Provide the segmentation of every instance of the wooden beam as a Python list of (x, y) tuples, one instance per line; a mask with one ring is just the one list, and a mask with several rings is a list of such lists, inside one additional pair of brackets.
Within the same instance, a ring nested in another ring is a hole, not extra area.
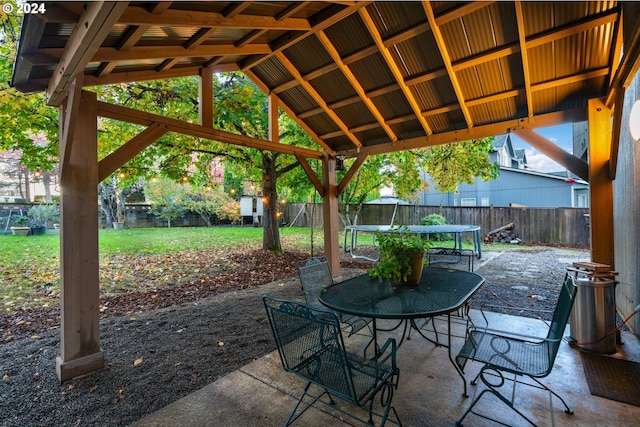
[(125, 107), (98, 101), (98, 115), (116, 120), (132, 123), (144, 126), (149, 126), (154, 123), (165, 125), (169, 131), (176, 132), (181, 134), (213, 140), (240, 146), (255, 148), (261, 150), (266, 150), (288, 154), (299, 154), (306, 157), (313, 158), (322, 158), (323, 153), (315, 150), (283, 144), (272, 143), (272, 142), (246, 136), (209, 128), (175, 119), (170, 118), (151, 113), (140, 111)]
[(89, 2), (77, 25), (68, 40), (59, 62), (50, 80), (46, 93), (48, 105), (59, 106), (66, 97), (71, 84), (78, 75), (83, 74), (86, 66), (90, 59), (109, 33), (119, 17), (128, 6), (128, 2)]
[(530, 128), (522, 127), (513, 131), (514, 134), (521, 138), (533, 147), (537, 149), (559, 164), (565, 167), (570, 171), (587, 182), (589, 181), (589, 167), (587, 163), (567, 152), (534, 131)]
[(155, 123), (150, 126), (101, 160), (98, 164), (98, 182), (101, 182), (147, 147), (153, 143), (168, 132), (168, 127)]
[(354, 162), (344, 176), (338, 185), (337, 190), (338, 197), (346, 188), (349, 183), (353, 178), (358, 170), (360, 169), (362, 165), (368, 157), (368, 154), (364, 153), (359, 153)]
[(296, 157), (306, 174), (310, 179), (313, 185), (316, 190), (322, 198), (324, 195), (324, 188), (321, 181), (319, 179), (306, 158), (300, 155), (296, 155)]
[(307, 20), (302, 18), (290, 18), (279, 20), (269, 16), (249, 15), (238, 14), (232, 17), (226, 17), (222, 14), (204, 11), (193, 11), (170, 9), (158, 14), (153, 14), (143, 7), (130, 6), (119, 18), (118, 23), (129, 25), (174, 26), (193, 27), (242, 28), (254, 30), (259, 29), (289, 31), (311, 31), (311, 26)]
[[(439, 133), (426, 136), (400, 140), (395, 143), (387, 143), (361, 148), (359, 152), (365, 152), (372, 155), (412, 149), (416, 149), (455, 142), (481, 138), (504, 134), (522, 127), (528, 127), (533, 129), (553, 126), (561, 124), (585, 121), (588, 115), (585, 108), (576, 109), (544, 114), (528, 118), (513, 119), (486, 125), (480, 125), (470, 129), (463, 129)], [(346, 150), (341, 153), (353, 158), (359, 154), (357, 150)]]
[(589, 162), (590, 217), (591, 249), (591, 261), (610, 265), (612, 270), (616, 269), (614, 259), (613, 199), (613, 183), (609, 176), (609, 162), (611, 135), (611, 112), (600, 99), (591, 99), (588, 103)]
[(213, 128), (213, 68), (202, 68), (199, 73), (199, 124), (204, 127)]
[(191, 76), (198, 76), (201, 68), (212, 68), (214, 72), (228, 72), (239, 71), (239, 67), (235, 64), (213, 65), (210, 67), (205, 64), (202, 66), (196, 66), (172, 68), (161, 72), (154, 70), (119, 72), (112, 73), (108, 75), (99, 77), (88, 75), (84, 76), (85, 87), (123, 83), (136, 82), (152, 80), (170, 79), (171, 78)]
[[(202, 57), (222, 56), (231, 55), (248, 55), (267, 54), (271, 52), (271, 48), (266, 44), (252, 44), (242, 47), (237, 47), (232, 44), (226, 44), (222, 45), (195, 45), (189, 49), (182, 46), (137, 46), (125, 51), (120, 51), (115, 48), (107, 47), (102, 47), (98, 49), (91, 59), (91, 62), (124, 61), (134, 61), (173, 58)], [(55, 53), (55, 48), (40, 49), (40, 53), (50, 54)]]

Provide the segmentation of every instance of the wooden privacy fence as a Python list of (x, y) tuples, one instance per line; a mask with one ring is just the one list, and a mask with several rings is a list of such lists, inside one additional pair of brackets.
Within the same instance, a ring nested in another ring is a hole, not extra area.
[[(470, 224), (480, 226), (483, 236), (493, 230), (511, 223), (515, 224), (511, 232), (525, 243), (538, 243), (572, 245), (589, 245), (589, 225), (586, 216), (589, 212), (589, 208), (541, 208), (519, 207), (450, 207), (380, 204), (365, 204), (360, 212), (358, 224), (363, 225), (418, 224), (423, 217), (434, 213), (444, 216), (449, 224)], [(298, 226), (310, 226), (313, 214), (314, 227), (323, 226), (322, 208), (321, 204), (299, 203), (291, 203), (281, 207), (286, 223)]]

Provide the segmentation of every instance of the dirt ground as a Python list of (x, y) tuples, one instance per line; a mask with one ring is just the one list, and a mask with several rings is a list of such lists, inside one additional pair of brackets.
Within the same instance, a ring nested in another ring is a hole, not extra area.
[[(60, 384), (55, 373), (55, 359), (59, 351), (59, 332), (55, 313), (21, 313), (22, 318), (2, 319), (4, 343), (0, 345), (0, 426), (120, 426), (127, 425), (206, 385), (275, 349), (261, 299), (266, 294), (281, 298), (301, 299), (300, 285), (295, 272), (295, 259), (305, 258), (304, 254), (287, 253), (255, 263), (256, 254), (243, 254), (243, 258), (254, 260), (249, 268), (238, 268), (233, 278), (221, 277), (208, 287), (180, 291), (172, 288), (155, 290), (153, 294), (112, 298), (109, 302), (111, 313), (101, 321), (101, 342), (107, 368), (97, 373)], [(589, 259), (589, 251), (557, 248), (528, 248), (498, 253), (485, 246), (482, 260), (475, 260), (475, 271), (485, 277), (486, 283), (472, 299), (472, 308), (487, 304), (552, 309), (564, 274), (572, 261)], [(363, 273), (368, 264), (355, 262), (343, 253), (343, 278)]]

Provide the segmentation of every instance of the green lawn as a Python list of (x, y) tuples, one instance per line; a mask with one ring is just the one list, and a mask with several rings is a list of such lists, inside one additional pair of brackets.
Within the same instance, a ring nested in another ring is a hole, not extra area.
[[(171, 279), (178, 283), (189, 278), (166, 266), (179, 257), (186, 269), (196, 270), (200, 264), (207, 263), (202, 254), (212, 253), (221, 254), (245, 250), (261, 249), (263, 228), (245, 227), (214, 227), (210, 228), (143, 228), (119, 230), (99, 230), (100, 280), (104, 291), (117, 292), (136, 288), (140, 276), (167, 281)], [(60, 242), (59, 235), (48, 234), (39, 236), (0, 235), (0, 310), (9, 311), (21, 307), (47, 307), (59, 291), (59, 276)], [(309, 228), (292, 227), (280, 229), (283, 250), (309, 252), (311, 237)], [(323, 247), (322, 230), (314, 230), (314, 244), (317, 249)]]
[[(254, 227), (214, 227), (210, 228), (142, 228), (119, 230), (99, 230), (100, 281), (103, 292), (125, 292), (129, 290), (170, 284), (175, 286), (214, 272), (219, 266), (214, 263), (227, 258), (229, 253), (261, 249), (263, 229)], [(60, 252), (59, 235), (48, 234), (40, 236), (26, 236), (0, 235), (0, 310), (8, 312), (21, 307), (48, 307), (55, 303), (59, 293), (59, 270)], [(311, 229), (298, 227), (282, 227), (280, 231), (283, 250), (310, 253)], [(323, 230), (317, 229), (313, 231), (314, 251), (322, 250), (324, 245)], [(370, 236), (363, 235), (359, 240), (360, 245), (368, 245), (371, 241)], [(339, 243), (343, 244), (343, 237), (341, 233)], [(438, 245), (450, 244), (438, 241)]]

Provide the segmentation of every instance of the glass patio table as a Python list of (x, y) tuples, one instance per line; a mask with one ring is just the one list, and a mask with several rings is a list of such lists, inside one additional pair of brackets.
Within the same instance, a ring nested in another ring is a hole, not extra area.
[[(374, 345), (377, 350), (376, 319), (395, 319), (403, 321), (404, 329), (400, 345), (404, 339), (407, 329), (413, 328), (425, 338), (439, 345), (448, 347), (449, 359), (464, 382), (464, 395), (467, 396), (467, 387), (464, 375), (453, 359), (451, 348), (451, 313), (455, 312), (465, 304), (483, 284), (485, 279), (477, 274), (465, 271), (445, 268), (426, 267), (418, 285), (398, 285), (386, 280), (370, 277), (367, 273), (330, 286), (322, 290), (319, 297), (320, 302), (335, 311), (373, 319)], [(415, 323), (415, 319), (435, 317), (439, 315), (447, 315), (447, 344), (433, 341), (423, 334)]]

